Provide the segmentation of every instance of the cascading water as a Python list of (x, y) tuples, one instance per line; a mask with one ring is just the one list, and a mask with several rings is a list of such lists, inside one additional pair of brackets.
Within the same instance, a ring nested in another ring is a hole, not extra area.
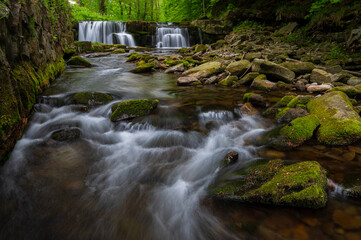
[(122, 44), (131, 47), (136, 47), (135, 41), (132, 35), (126, 32), (126, 23), (122, 22), (110, 21), (80, 21), (79, 24), (79, 41), (84, 41), (99, 42), (109, 44)]
[(190, 38), (189, 33), (187, 28), (185, 28), (175, 27), (170, 24), (166, 25), (162, 24), (158, 24), (158, 26), (156, 30), (156, 47), (159, 48), (175, 48), (190, 47)]

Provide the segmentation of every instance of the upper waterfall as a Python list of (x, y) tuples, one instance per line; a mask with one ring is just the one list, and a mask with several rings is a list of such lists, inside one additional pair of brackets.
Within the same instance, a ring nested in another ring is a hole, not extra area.
[(171, 24), (173, 23), (169, 23), (166, 25), (162, 24), (158, 24), (157, 30), (156, 33), (156, 47), (159, 48), (175, 48), (190, 47), (190, 38), (189, 33), (187, 28), (175, 27)]
[(121, 44), (125, 45), (129, 47), (136, 47), (135, 41), (132, 35), (126, 32), (126, 23), (122, 22), (112, 21), (80, 21), (79, 24), (79, 34), (78, 41), (84, 41), (99, 42), (109, 44)]

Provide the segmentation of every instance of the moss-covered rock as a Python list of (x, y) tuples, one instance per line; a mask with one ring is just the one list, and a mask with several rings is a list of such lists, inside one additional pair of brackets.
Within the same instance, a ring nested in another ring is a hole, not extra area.
[(238, 81), (241, 85), (251, 85), (254, 79), (258, 77), (260, 74), (256, 72), (252, 72), (248, 73), (242, 78)]
[(361, 186), (356, 186), (354, 187), (353, 187), (349, 189), (348, 190), (347, 192), (349, 196), (356, 198), (359, 198), (360, 200), (361, 196)]
[(238, 80), (238, 77), (236, 76), (231, 76), (227, 77), (227, 78), (220, 81), (219, 84), (221, 85), (228, 86), (232, 86), (232, 84)]
[(142, 99), (138, 100), (131, 100), (122, 102), (116, 105), (112, 108), (113, 112), (110, 118), (110, 120), (114, 122), (124, 120), (130, 119), (146, 115), (156, 108), (159, 102), (158, 100), (153, 100)]
[(310, 101), (315, 97), (311, 95), (298, 95), (297, 97), (291, 96), (292, 97), (293, 97), (291, 101), (289, 101), (288, 105), (287, 103), (287, 107), (294, 108), (301, 105), (307, 105), (309, 102)]
[(204, 52), (208, 50), (209, 46), (200, 44), (199, 44), (195, 46), (194, 47), (194, 52)]
[(248, 60), (242, 60), (231, 63), (227, 66), (226, 70), (230, 72), (233, 75), (240, 76), (246, 72), (249, 68), (251, 64)]
[(295, 77), (295, 73), (287, 68), (272, 62), (265, 60), (259, 59), (255, 59), (252, 63), (252, 71), (261, 73), (267, 75), (268, 79), (276, 81), (282, 81), (287, 83), (291, 83), (294, 79)]
[(311, 73), (315, 66), (313, 63), (309, 62), (285, 62), (279, 65), (285, 67), (294, 72), (298, 75), (307, 74), (307, 73)]
[(269, 91), (273, 90), (277, 88), (276, 83), (272, 82), (268, 80), (259, 80), (255, 79), (252, 83), (250, 87), (254, 89), (262, 90), (265, 91)]
[(76, 45), (78, 52), (82, 53), (84, 52), (88, 52), (92, 51), (92, 43), (89, 41), (75, 41), (74, 44)]
[(320, 124), (318, 117), (314, 115), (308, 115), (303, 117), (297, 118), (284, 127), (280, 129), (279, 136), (270, 141), (272, 146), (278, 149), (285, 149), (289, 148), (298, 147), (306, 141), (312, 138), (315, 131)]
[(140, 60), (141, 56), (141, 54), (134, 52), (130, 54), (129, 54), (127, 59), (126, 62), (131, 62), (135, 61)]
[(338, 91), (329, 92), (320, 97), (313, 99), (307, 104), (307, 108), (310, 113), (315, 115), (319, 118), (321, 125), (317, 132), (317, 138), (320, 143), (332, 145), (345, 145), (356, 141), (361, 138), (361, 118), (354, 110), (352, 105), (345, 93)]
[(203, 78), (211, 77), (211, 76), (219, 73), (223, 71), (224, 69), (222, 63), (215, 61), (211, 62), (208, 62), (196, 67), (190, 69), (185, 72), (184, 71), (184, 75), (191, 75), (192, 77)]
[(339, 91), (343, 92), (350, 98), (361, 98), (361, 90), (355, 87), (351, 86), (340, 86), (338, 87), (333, 88), (330, 90), (328, 90), (328, 92), (333, 91)]
[(126, 50), (124, 49), (119, 49), (115, 50), (111, 53), (114, 54), (121, 54), (126, 52)]
[(66, 65), (71, 65), (87, 67), (91, 67), (91, 63), (89, 62), (83, 58), (79, 56), (75, 56), (71, 58), (66, 62), (68, 64)]
[(70, 102), (73, 104), (80, 104), (92, 106), (98, 105), (102, 105), (107, 103), (113, 100), (113, 97), (110, 95), (105, 93), (97, 92), (79, 92), (75, 94), (74, 94), (71, 99)]
[(145, 73), (154, 71), (154, 64), (152, 63), (146, 63), (142, 61), (137, 67), (131, 70), (130, 71), (130, 72), (135, 73)]
[(287, 108), (289, 107), (285, 108), (285, 111), (280, 112), (276, 117), (279, 123), (289, 123), (294, 120), (298, 118), (303, 117), (308, 115), (308, 113), (305, 109), (299, 108)]
[[(219, 198), (247, 202), (287, 206), (313, 208), (315, 209), (324, 207), (327, 202), (327, 195), (326, 190), (327, 182), (326, 171), (316, 162), (312, 161), (304, 162), (300, 162), (285, 166), (282, 160), (272, 160), (266, 164), (260, 165), (249, 170), (245, 180), (234, 180), (223, 183), (210, 190), (211, 194)], [(238, 179), (244, 179), (241, 175)]]

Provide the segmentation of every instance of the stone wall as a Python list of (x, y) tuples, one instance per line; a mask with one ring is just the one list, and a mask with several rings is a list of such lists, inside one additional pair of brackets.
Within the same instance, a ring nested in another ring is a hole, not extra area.
[(45, 0), (39, 1), (25, 0), (21, 1), (13, 0), (8, 0), (5, 4), (0, 2), (0, 50), (0, 162), (7, 158), (17, 139), (21, 137), (23, 130), (31, 114), (38, 95), (43, 89), (65, 69), (65, 64), (63, 58), (63, 49), (73, 42), (73, 38), (71, 30), (71, 19), (68, 1), (52, 0)]

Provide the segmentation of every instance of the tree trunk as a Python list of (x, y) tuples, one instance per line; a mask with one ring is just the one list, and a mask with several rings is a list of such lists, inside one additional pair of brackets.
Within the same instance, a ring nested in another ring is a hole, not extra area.
[(205, 4), (205, 0), (203, 0), (203, 17), (206, 17)]
[(105, 0), (100, 0), (100, 4), (99, 11), (100, 13), (105, 14), (106, 13)]
[(143, 17), (143, 21), (145, 21), (147, 9), (147, 0), (143, 0), (145, 1), (144, 13)]
[(154, 3), (153, 0), (151, 0), (150, 5), (151, 3), (151, 21), (155, 20), (153, 18), (153, 7)]
[(122, 1), (120, 0), (119, 1), (121, 13), (121, 16), (123, 16), (123, 10)]
[(137, 20), (141, 19), (140, 18), (140, 0), (138, 0), (138, 4), (137, 15)]

